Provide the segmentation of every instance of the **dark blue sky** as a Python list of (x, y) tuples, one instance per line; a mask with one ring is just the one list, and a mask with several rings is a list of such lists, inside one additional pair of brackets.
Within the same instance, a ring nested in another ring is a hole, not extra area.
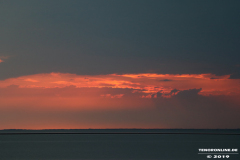
[(211, 73), (219, 75), (232, 74), (231, 78), (239, 78), (240, 70), (240, 14), (239, 10), (240, 4), (240, 0), (233, 0), (229, 1), (223, 0), (203, 0), (199, 1), (185, 0), (181, 1), (177, 0), (64, 0), (53, 1), (47, 0), (0, 0), (0, 59), (4, 60), (0, 65), (0, 79), (40, 73), (58, 72), (82, 74), (141, 73), (149, 72), (175, 74)]

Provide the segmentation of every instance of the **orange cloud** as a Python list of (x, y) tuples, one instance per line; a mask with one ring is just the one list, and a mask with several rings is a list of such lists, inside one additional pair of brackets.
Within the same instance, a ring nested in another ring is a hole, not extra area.
[[(104, 75), (80, 75), (65, 73), (47, 73), (45, 74), (39, 74), (24, 76), (2, 80), (0, 82), (0, 115), (0, 120), (2, 128), (8, 128), (12, 126), (16, 128), (85, 128), (89, 127), (96, 128), (105, 128), (109, 127), (113, 128), (124, 127), (142, 127), (146, 128), (166, 126), (179, 127), (182, 125), (188, 127), (188, 123), (181, 123), (181, 117), (188, 117), (191, 119), (192, 115), (198, 116), (200, 112), (202, 117), (209, 111), (215, 112), (220, 106), (223, 116), (229, 109), (228, 117), (232, 118), (230, 114), (238, 112), (240, 89), (240, 79), (229, 79), (229, 75), (223, 76), (218, 76), (210, 74), (189, 75), (153, 74), (149, 73), (143, 74), (124, 74), (120, 75), (116, 74)], [(196, 109), (191, 109), (191, 107), (196, 107)], [(189, 126), (194, 127), (194, 123)], [(219, 121), (222, 115), (219, 115)], [(236, 115), (232, 117), (237, 119)], [(78, 115), (73, 116), (76, 112)], [(207, 127), (207, 119), (205, 124)], [(56, 112), (60, 114), (53, 114)], [(63, 117), (58, 116), (63, 115)]]
[(4, 59), (8, 59), (10, 57), (8, 56), (0, 56), (0, 63), (4, 62)]
[[(228, 79), (230, 76), (218, 76), (210, 74), (190, 75), (150, 74), (127, 74), (119, 75), (115, 74), (107, 75), (80, 75), (65, 73), (47, 73), (45, 74), (37, 74), (8, 79), (0, 81), (1, 97), (1, 103), (0, 107), (23, 106), (28, 107), (35, 106), (36, 108), (61, 109), (79, 109), (83, 110), (96, 109), (113, 109), (146, 107), (153, 106), (150, 99), (159, 97), (160, 96), (167, 98), (176, 95), (180, 91), (197, 88), (201, 88), (200, 95), (228, 95), (239, 96), (240, 88), (238, 79)], [(139, 98), (144, 100), (139, 101)]]
[(195, 88), (202, 88), (200, 94), (207, 95), (227, 95), (232, 94), (234, 95), (239, 94), (239, 79), (229, 79), (229, 75), (222, 76), (218, 76), (210, 74), (189, 74), (181, 75), (159, 74), (127, 74), (119, 75), (115, 74), (107, 75), (80, 75), (65, 73), (50, 73), (48, 74), (41, 74), (31, 75), (14, 78), (7, 79), (0, 82), (0, 87), (3, 88), (8, 86), (15, 85), (19, 86), (19, 88), (63, 88), (69, 86), (74, 86), (77, 88), (103, 88), (105, 87), (110, 88), (114, 88), (131, 89), (138, 90), (143, 93), (147, 93), (151, 94), (161, 92), (168, 94), (174, 89), (183, 90)]

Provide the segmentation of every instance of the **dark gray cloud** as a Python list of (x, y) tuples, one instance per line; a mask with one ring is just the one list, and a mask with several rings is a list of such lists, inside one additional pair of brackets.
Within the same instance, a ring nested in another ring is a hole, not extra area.
[(240, 79), (240, 73), (236, 73), (231, 75), (230, 74), (230, 79)]
[[(171, 89), (170, 95), (175, 94), (180, 90), (174, 89), (172, 91)], [(182, 90), (181, 92), (183, 92)], [(180, 92), (180, 94), (181, 94), (181, 93)]]
[(161, 81), (168, 82), (169, 81), (173, 81), (170, 79), (164, 79), (162, 80), (158, 80)]
[(179, 74), (188, 73), (212, 73), (220, 75), (227, 74), (240, 74), (239, 67), (237, 67), (240, 49), (239, 45), (240, 33), (240, 22), (239, 1), (212, 1), (204, 0), (196, 2), (185, 0), (180, 2), (176, 0), (171, 1), (137, 0), (128, 1), (128, 0), (115, 1), (101, 0), (85, 0), (79, 1), (71, 0), (67, 1), (27, 0), (21, 1), (14, 0), (10, 1), (1, 1), (0, 10), (0, 19), (2, 23), (0, 30), (0, 56), (12, 56), (4, 62), (0, 64), (0, 79), (38, 73), (51, 72), (65, 72), (81, 74), (137, 73), (150, 72)]
[[(203, 89), (201, 88), (199, 89), (193, 89), (185, 90), (181, 91), (177, 94), (176, 95), (177, 98), (185, 98), (194, 97), (198, 96), (198, 93)], [(171, 91), (171, 93), (175, 93), (180, 90), (175, 89)]]
[(180, 91), (179, 90), (178, 94), (174, 95), (170, 98), (166, 98), (160, 97), (151, 99), (155, 102), (155, 104), (158, 109), (159, 116), (161, 120), (167, 122), (165, 123), (173, 127), (192, 128), (239, 128), (240, 122), (239, 114), (240, 114), (239, 102), (234, 101), (235, 97), (220, 95), (222, 96), (204, 96), (199, 94), (202, 88), (198, 89), (192, 89)]

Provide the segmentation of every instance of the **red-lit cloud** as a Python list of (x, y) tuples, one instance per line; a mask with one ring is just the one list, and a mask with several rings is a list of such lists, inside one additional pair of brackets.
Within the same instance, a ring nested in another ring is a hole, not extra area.
[(8, 56), (0, 56), (0, 63), (4, 62), (4, 59), (8, 59), (10, 57)]
[(207, 95), (234, 95), (239, 94), (239, 80), (233, 79), (229, 79), (229, 75), (223, 76), (218, 76), (210, 74), (177, 75), (163, 74), (129, 74), (119, 75), (115, 74), (107, 75), (96, 75), (92, 76), (88, 75), (79, 75), (64, 73), (50, 73), (48, 74), (39, 74), (19, 77), (17, 78), (13, 78), (0, 81), (0, 87), (4, 88), (8, 86), (15, 85), (19, 86), (19, 88), (63, 88), (69, 86), (74, 86), (77, 88), (105, 88), (103, 87), (112, 88), (133, 89), (143, 93), (148, 93), (150, 94), (160, 92), (164, 93), (165, 95), (169, 95), (173, 89), (183, 90), (195, 88), (202, 88), (200, 94)]
[[(40, 122), (42, 118), (51, 120), (48, 114), (56, 112), (65, 115), (65, 119), (70, 121), (69, 123), (70, 128), (83, 128), (86, 126), (98, 128), (107, 128), (132, 127), (132, 128), (142, 126), (143, 128), (176, 127), (193, 127), (194, 123), (190, 121), (180, 123), (182, 121), (181, 117), (204, 116), (206, 111), (210, 111), (214, 115), (214, 110), (223, 109), (228, 116), (226, 117), (231, 117), (231, 112), (236, 113), (239, 111), (237, 106), (240, 105), (239, 99), (240, 93), (239, 79), (229, 79), (229, 75), (223, 76), (218, 76), (210, 74), (179, 75), (163, 74), (153, 74), (149, 73), (143, 74), (126, 74), (120, 75), (116, 74), (106, 75), (80, 75), (65, 73), (48, 73), (46, 74), (38, 74), (18, 77), (0, 81), (0, 109), (1, 113), (12, 113), (10, 116), (2, 116), (3, 127), (10, 125), (9, 117), (13, 115), (19, 113), (16, 117), (26, 115), (26, 113), (37, 115), (42, 113), (45, 117), (31, 118), (39, 122), (29, 128), (38, 128), (45, 125)], [(81, 120), (71, 120), (70, 113), (67, 117), (64, 112), (78, 113), (82, 116), (86, 124), (79, 126), (76, 124)], [(123, 120), (116, 120), (119, 115), (132, 116), (132, 118), (128, 117), (129, 124)], [(59, 120), (51, 125), (49, 123), (47, 128), (55, 128), (60, 125), (61, 119), (57, 116)], [(95, 114), (95, 117), (81, 115), (84, 111), (89, 115)], [(24, 121), (20, 126), (31, 126), (31, 125)], [(203, 124), (199, 122), (198, 126), (207, 126), (207, 121)], [(109, 121), (103, 120), (105, 117), (110, 116)], [(114, 117), (106, 114), (113, 113)], [(61, 128), (68, 128), (65, 124)], [(138, 115), (134, 115), (135, 111)], [(195, 109), (190, 108), (195, 106)], [(15, 124), (11, 123), (12, 127)]]

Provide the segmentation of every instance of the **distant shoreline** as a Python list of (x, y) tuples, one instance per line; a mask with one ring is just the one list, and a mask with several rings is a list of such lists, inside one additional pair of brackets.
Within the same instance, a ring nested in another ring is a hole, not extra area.
[(207, 134), (218, 135), (218, 134), (222, 135), (226, 134), (227, 135), (240, 135), (240, 129), (49, 129), (37, 130), (17, 129), (6, 129), (4, 130), (0, 130), (0, 135), (13, 134)]

